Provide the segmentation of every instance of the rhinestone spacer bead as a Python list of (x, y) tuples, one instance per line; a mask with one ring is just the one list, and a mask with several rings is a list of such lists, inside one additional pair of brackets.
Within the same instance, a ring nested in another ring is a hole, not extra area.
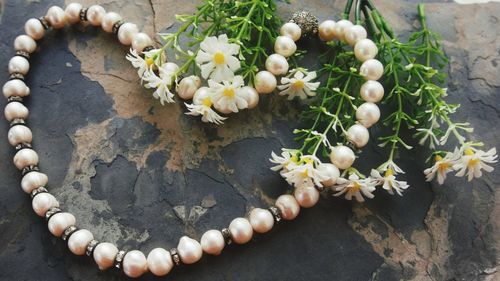
[(75, 226), (73, 225), (66, 228), (61, 236), (62, 240), (64, 241), (68, 240), (71, 235), (76, 231), (79, 229)]
[(273, 215), (274, 219), (276, 222), (280, 222), (282, 219), (281, 211), (276, 207), (274, 206), (269, 207), (268, 209), (271, 213)]
[(20, 56), (26, 58), (28, 61), (30, 57), (30, 54), (27, 52), (21, 50), (17, 50), (19, 51), (16, 51), (16, 56)]
[(87, 10), (89, 9), (85, 8), (83, 8), (80, 10), (79, 17), (82, 22), (88, 21), (87, 20)]
[(22, 103), (23, 102), (23, 98), (19, 96), (10, 96), (7, 100), (8, 103), (13, 102), (18, 102)]
[(144, 52), (142, 53), (150, 51), (154, 49), (155, 49), (154, 46), (148, 46), (144, 48), (142, 52)]
[(14, 80), (16, 79), (24, 81), (24, 75), (20, 73), (15, 72), (15, 73), (10, 74), (9, 79), (10, 80)]
[(30, 194), (30, 195), (32, 199), (37, 195), (41, 193), (48, 193), (48, 189), (47, 191), (46, 187), (42, 186), (40, 187), (39, 187), (33, 190)]
[(29, 143), (23, 143), (19, 144), (15, 146), (15, 150), (18, 151), (22, 149), (28, 148), (32, 148), (32, 145)]
[(174, 261), (175, 265), (179, 266), (181, 262), (181, 261), (180, 257), (176, 248), (173, 248), (169, 250), (171, 256), (173, 261)]
[(58, 213), (62, 212), (61, 208), (53, 207), (51, 208), (45, 213), (45, 217), (46, 221), (49, 221), (52, 216)]
[(41, 23), (45, 30), (47, 30), (50, 26), (49, 22), (44, 18), (46, 17), (42, 17), (38, 18), (38, 19)]
[(10, 127), (12, 127), (18, 125), (25, 125), (26, 123), (24, 119), (16, 118), (17, 119), (13, 119), (10, 123)]
[(39, 171), (39, 170), (38, 166), (31, 165), (31, 166), (26, 167), (21, 171), (21, 175), (23, 176), (31, 172), (35, 171)]
[(302, 34), (301, 38), (307, 37), (307, 36), (316, 34), (318, 31), (318, 19), (311, 13), (307, 11), (298, 11), (293, 14), (291, 20), (290, 18), (289, 22), (295, 23), (301, 28)]
[(120, 250), (117, 254), (115, 258), (114, 267), (120, 269), (122, 267), (122, 263), (125, 255), (126, 255), (127, 252), (123, 250)]
[(230, 232), (228, 228), (223, 228), (221, 231), (221, 232), (226, 244), (228, 245), (232, 243), (231, 233)]
[(120, 27), (121, 27), (122, 24), (124, 24), (124, 21), (122, 20), (120, 20), (115, 23), (114, 24), (112, 30), (115, 35), (117, 35)]
[(92, 255), (95, 248), (100, 242), (97, 240), (94, 239), (90, 241), (86, 248), (86, 252), (84, 253), (88, 256), (90, 256)]

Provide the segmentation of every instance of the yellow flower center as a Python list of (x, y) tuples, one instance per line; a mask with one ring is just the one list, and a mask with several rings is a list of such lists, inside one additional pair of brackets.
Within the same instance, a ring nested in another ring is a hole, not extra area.
[(468, 156), (470, 156), (474, 154), (474, 151), (470, 148), (468, 148), (464, 150), (464, 154)]
[(306, 157), (303, 159), (304, 163), (309, 164), (313, 164), (314, 160), (310, 158)]
[(213, 59), (214, 63), (219, 64), (223, 64), (225, 61), (225, 55), (221, 52), (217, 52), (216, 54), (215, 52)]
[(304, 86), (304, 82), (302, 80), (299, 80), (295, 81), (292, 85), (292, 86), (295, 90), (299, 90), (303, 88)]
[(208, 107), (211, 107), (212, 105), (211, 97), (210, 99), (209, 97), (204, 99), (203, 99), (202, 103), (204, 103), (202, 104)]
[(233, 88), (225, 88), (223, 91), (224, 96), (231, 98), (233, 98), (235, 96), (235, 92)]
[(296, 155), (292, 155), (294, 156), (290, 157), (290, 161), (295, 162), (293, 163), (298, 163), (298, 156)]
[(389, 168), (385, 171), (385, 175), (383, 176), (388, 177), (394, 175), (394, 171), (390, 168)]
[(145, 64), (146, 62), (147, 66), (150, 66), (154, 64), (154, 59), (151, 57), (146, 57), (145, 60)]
[(308, 169), (306, 169), (302, 172), (302, 176), (305, 178), (309, 177), (308, 176)]
[(470, 159), (468, 162), (468, 166), (471, 167), (475, 166), (480, 163), (480, 159), (478, 158), (472, 158), (474, 159)]
[(449, 163), (443, 162), (445, 163), (442, 163), (438, 164), (438, 169), (440, 172), (444, 172), (448, 170), (451, 166)]
[(440, 155), (436, 155), (435, 157), (435, 161), (437, 162), (442, 160), (443, 159)]
[(361, 185), (356, 181), (355, 181), (351, 183), (349, 187), (349, 191), (352, 192), (357, 192), (361, 189)]

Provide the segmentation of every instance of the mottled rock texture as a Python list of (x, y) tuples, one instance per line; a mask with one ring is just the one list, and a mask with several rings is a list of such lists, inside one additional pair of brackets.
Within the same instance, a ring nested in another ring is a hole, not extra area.
[[(185, 115), (180, 104), (161, 106), (139, 84), (135, 72), (124, 59), (125, 49), (110, 35), (89, 27), (76, 27), (53, 33), (40, 43), (40, 50), (32, 59), (32, 69), (27, 80), (33, 92), (28, 104), (31, 110), (30, 123), (36, 139), (35, 146), (41, 157), (41, 167), (49, 176), (51, 189), (65, 208), (76, 215), (79, 226), (91, 229), (98, 239), (115, 242), (127, 249), (139, 248), (146, 252), (154, 247), (174, 247), (181, 235), (187, 234), (198, 239), (206, 229), (225, 227), (232, 218), (243, 215), (252, 207), (265, 206), (288, 188), (281, 178), (269, 170), (268, 158), (272, 150), (293, 145), (292, 129), (297, 123), (297, 105), (286, 103), (276, 96), (265, 96), (257, 109), (235, 115), (222, 127), (209, 126)], [(402, 198), (379, 192), (375, 198), (364, 205), (326, 196), (315, 208), (303, 211), (296, 221), (280, 225), (271, 234), (257, 237), (249, 245), (228, 247), (219, 258), (206, 257), (198, 265), (176, 268), (167, 280), (500, 280), (498, 253), (500, 246), (500, 175), (497, 171), (469, 184), (462, 179), (451, 179), (443, 186), (426, 183), (422, 176), (424, 152), (417, 150), (401, 153), (401, 164), (412, 187)], [(429, 25), (443, 34), (446, 51), (450, 58), (449, 100), (463, 104), (456, 120), (469, 121), (476, 128), (475, 135), (491, 146), (500, 145), (500, 32), (499, 25), (500, 3), (464, 6), (450, 2), (426, 1)], [(124, 276), (117, 271), (100, 272), (90, 258), (73, 256), (62, 241), (51, 236), (46, 229), (46, 224), (31, 211), (29, 198), (19, 188), (20, 176), (11, 163), (13, 152), (6, 142), (7, 123), (0, 121), (0, 280), (123, 280)], [(152, 34), (172, 28), (175, 13), (190, 13), (199, 1), (151, 0), (103, 1), (106, 9), (117, 11)], [(28, 18), (41, 16), (51, 4), (65, 5), (62, 0), (26, 1), (0, 0), (0, 77), (6, 81), (8, 59), (13, 55), (12, 42)], [(376, 1), (400, 34), (408, 34), (416, 23), (416, 1)], [(339, 15), (345, 1), (313, 0), (279, 4), (280, 13), (286, 18), (297, 9), (310, 9), (321, 19)], [(371, 144), (363, 155), (365, 170), (375, 163), (378, 154), (376, 144)], [(85, 5), (97, 2), (84, 0)], [(145, 280), (156, 279), (148, 275)]]

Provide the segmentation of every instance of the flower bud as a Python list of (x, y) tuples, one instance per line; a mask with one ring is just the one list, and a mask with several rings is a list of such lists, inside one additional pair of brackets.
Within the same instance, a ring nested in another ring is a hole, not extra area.
[(176, 90), (177, 90), (178, 95), (183, 99), (188, 100), (193, 98), (195, 92), (199, 89), (201, 85), (201, 81), (199, 77), (194, 75), (188, 77), (186, 77), (181, 80), (178, 85)]

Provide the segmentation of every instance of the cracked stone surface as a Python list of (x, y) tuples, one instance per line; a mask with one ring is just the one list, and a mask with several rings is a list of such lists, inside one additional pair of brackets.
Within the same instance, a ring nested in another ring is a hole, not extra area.
[[(112, 36), (90, 27), (75, 27), (64, 31), (52, 32), (40, 44), (40, 50), (31, 60), (31, 71), (27, 80), (33, 94), (27, 103), (31, 111), (30, 123), (35, 137), (35, 146), (41, 157), (41, 167), (50, 177), (50, 189), (65, 209), (76, 215), (79, 227), (89, 228), (99, 240), (114, 242), (127, 250), (138, 248), (146, 252), (155, 247), (173, 248), (182, 234), (198, 238), (208, 229), (225, 227), (234, 217), (242, 216), (253, 207), (265, 207), (288, 188), (282, 179), (271, 171), (267, 160), (271, 151), (294, 144), (291, 130), (296, 126), (297, 104), (285, 103), (277, 96), (265, 96), (256, 109), (232, 116), (223, 127), (210, 126), (184, 115), (180, 104), (161, 106), (139, 84), (135, 72), (124, 58), (126, 51)], [(303, 211), (296, 221), (282, 224), (267, 235), (256, 236), (252, 243), (242, 246), (231, 245), (218, 257), (205, 257), (198, 265), (177, 267), (165, 280), (500, 280), (498, 257), (500, 246), (500, 174), (496, 171), (469, 184), (460, 178), (451, 179), (443, 186), (426, 183), (421, 174), (425, 151), (417, 149), (400, 154), (401, 164), (412, 187), (401, 199), (378, 191), (374, 199), (363, 205), (325, 195), (316, 208)], [(471, 122), (475, 129), (474, 135), (491, 146), (500, 145), (500, 32), (499, 25), (500, 4), (463, 5), (442, 1), (427, 1), (428, 24), (443, 35), (446, 51), (450, 58), (449, 100), (463, 104), (456, 119)], [(124, 275), (114, 270), (100, 272), (90, 258), (73, 256), (62, 241), (51, 236), (44, 222), (31, 211), (29, 197), (19, 188), (20, 176), (11, 163), (14, 153), (6, 141), (7, 123), (0, 121), (0, 190), (0, 280), (124, 280)], [(102, 0), (105, 9), (116, 11), (151, 34), (174, 28), (174, 14), (190, 13), (200, 1), (150, 0)], [(13, 54), (12, 43), (28, 18), (41, 16), (52, 4), (65, 5), (63, 0), (22, 1), (0, 0), (0, 66), (0, 76), (6, 81), (8, 60)], [(378, 0), (377, 4), (400, 35), (408, 34), (416, 24), (416, 1)], [(298, 9), (311, 10), (322, 20), (341, 13), (345, 1), (303, 1), (279, 2), (280, 12), (285, 18)], [(363, 169), (371, 168), (380, 152), (372, 142), (362, 156)], [(82, 0), (85, 7), (96, 1)], [(143, 280), (156, 280), (147, 274)]]

